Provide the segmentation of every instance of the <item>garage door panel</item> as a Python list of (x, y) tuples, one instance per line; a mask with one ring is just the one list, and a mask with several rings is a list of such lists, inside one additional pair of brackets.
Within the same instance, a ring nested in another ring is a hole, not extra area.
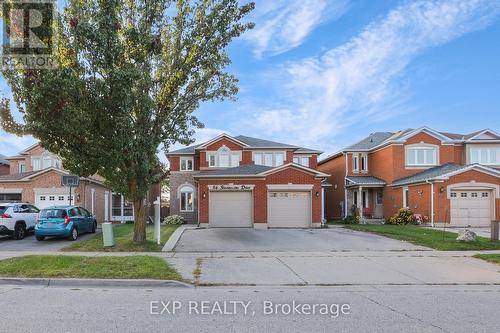
[(269, 207), (268, 212), (268, 226), (271, 228), (306, 228), (310, 227), (311, 211), (310, 204), (311, 198), (309, 192), (269, 192), (268, 197), (268, 203)]
[[(458, 226), (488, 226), (493, 218), (492, 213), (491, 196), (489, 192), (479, 191), (457, 191), (454, 197), (451, 198), (451, 224)], [(486, 195), (482, 194), (486, 192)]]
[(253, 222), (252, 219), (252, 192), (210, 192), (209, 215), (209, 227), (252, 227)]
[(35, 200), (35, 206), (40, 209), (41, 209), (54, 206), (60, 206), (69, 205), (69, 195), (62, 194), (46, 193), (44, 194), (40, 194), (36, 195)]

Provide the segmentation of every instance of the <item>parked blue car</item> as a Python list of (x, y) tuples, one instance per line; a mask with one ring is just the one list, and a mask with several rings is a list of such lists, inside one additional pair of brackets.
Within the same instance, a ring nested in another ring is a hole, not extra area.
[(79, 235), (87, 232), (94, 233), (96, 232), (97, 224), (96, 218), (85, 209), (85, 208), (77, 206), (57, 206), (53, 207), (41, 209), (35, 229), (35, 236), (38, 241), (42, 241), (47, 237), (67, 237), (69, 240), (76, 241)]

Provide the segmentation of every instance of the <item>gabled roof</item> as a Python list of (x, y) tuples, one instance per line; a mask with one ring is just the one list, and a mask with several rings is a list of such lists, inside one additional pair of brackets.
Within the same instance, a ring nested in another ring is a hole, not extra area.
[(196, 150), (202, 149), (206, 147), (224, 137), (237, 143), (241, 145), (245, 148), (252, 149), (292, 149), (298, 152), (305, 153), (310, 153), (319, 154), (323, 152), (316, 150), (278, 142), (261, 139), (252, 137), (240, 135), (235, 137), (232, 137), (226, 134), (222, 134), (211, 140), (201, 144), (194, 145), (173, 151), (166, 154), (169, 155), (191, 155), (196, 153)]
[(374, 132), (376, 133), (371, 133), (369, 136), (354, 144), (345, 148), (344, 150), (366, 150), (371, 149), (379, 145), (385, 141), (389, 138), (395, 134), (391, 132)]
[(500, 171), (478, 164), (463, 165), (459, 165), (452, 163), (448, 163), (441, 166), (434, 167), (421, 172), (414, 175), (396, 180), (392, 183), (392, 186), (403, 186), (412, 184), (423, 183), (427, 181), (432, 181), (445, 180), (452, 176), (474, 169), (483, 172), (499, 177), (500, 177)]
[(26, 172), (15, 174), (4, 175), (0, 176), (0, 182), (5, 181), (20, 181), (26, 179), (26, 178), (35, 174), (39, 172), (40, 171), (28, 171), (30, 172)]
[(350, 183), (346, 185), (348, 186), (352, 186), (359, 185), (357, 186), (367, 185), (378, 186), (382, 186), (386, 185), (386, 182), (376, 177), (370, 176), (349, 176), (345, 179)]
[(329, 175), (323, 173), (316, 170), (305, 167), (304, 166), (292, 163), (291, 163), (276, 167), (271, 167), (260, 165), (250, 164), (237, 167), (223, 169), (213, 170), (206, 170), (194, 175), (194, 178), (226, 177), (265, 177), (270, 174), (278, 172), (284, 169), (292, 167), (309, 173), (313, 174), (318, 177), (328, 177)]

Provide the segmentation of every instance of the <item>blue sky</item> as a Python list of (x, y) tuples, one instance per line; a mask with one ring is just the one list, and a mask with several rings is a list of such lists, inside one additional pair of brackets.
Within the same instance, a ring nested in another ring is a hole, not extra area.
[[(249, 135), (323, 150), (327, 155), (375, 131), (393, 131), (410, 127), (428, 126), (438, 130), (466, 133), (485, 128), (500, 131), (500, 2), (496, 0), (357, 1), (352, 0), (256, 0), (256, 8), (250, 19), (256, 23), (256, 28), (233, 43), (228, 50), (234, 62), (229, 69), (240, 79), (240, 91), (237, 102), (213, 103), (202, 105), (196, 113), (206, 127), (195, 134), (198, 141), (204, 141), (221, 133)], [(0, 132), (0, 154), (13, 155), (33, 142), (33, 138), (17, 138)], [(0, 82), (1, 94), (8, 94), (4, 82)]]

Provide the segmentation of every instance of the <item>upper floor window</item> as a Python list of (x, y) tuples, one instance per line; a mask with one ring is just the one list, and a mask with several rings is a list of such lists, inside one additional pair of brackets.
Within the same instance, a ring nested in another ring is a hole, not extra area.
[(362, 155), (361, 158), (361, 171), (368, 171), (368, 156), (366, 155)]
[(470, 163), (476, 163), (486, 165), (500, 165), (500, 148), (492, 147), (494, 148), (470, 148)]
[(207, 153), (207, 159), (209, 167), (219, 167), (223, 168), (230, 167), (235, 167), (239, 166), (241, 159), (241, 151), (232, 151), (228, 148), (224, 146), (220, 148), (217, 152), (211, 152)]
[(194, 167), (194, 162), (192, 157), (181, 157), (180, 162), (180, 170), (183, 171), (193, 171)]
[(253, 160), (256, 165), (263, 165), (271, 167), (275, 167), (283, 165), (285, 160), (285, 156), (284, 152), (254, 152), (253, 155)]
[(406, 146), (406, 166), (433, 166), (438, 164), (438, 147), (431, 145), (417, 145), (413, 146)]
[(24, 162), (20, 162), (22, 163), (19, 163), (19, 173), (27, 172), (26, 171), (26, 164)]
[(32, 165), (32, 169), (35, 171), (44, 169), (52, 167), (58, 168), (62, 168), (62, 165), (61, 160), (52, 156), (42, 156), (40, 157), (32, 157), (31, 161)]
[(309, 167), (309, 157), (305, 156), (294, 156), (293, 161), (296, 164), (303, 165), (301, 166)]
[(359, 172), (359, 157), (358, 155), (354, 155), (352, 161), (353, 171), (357, 172), (358, 170)]

